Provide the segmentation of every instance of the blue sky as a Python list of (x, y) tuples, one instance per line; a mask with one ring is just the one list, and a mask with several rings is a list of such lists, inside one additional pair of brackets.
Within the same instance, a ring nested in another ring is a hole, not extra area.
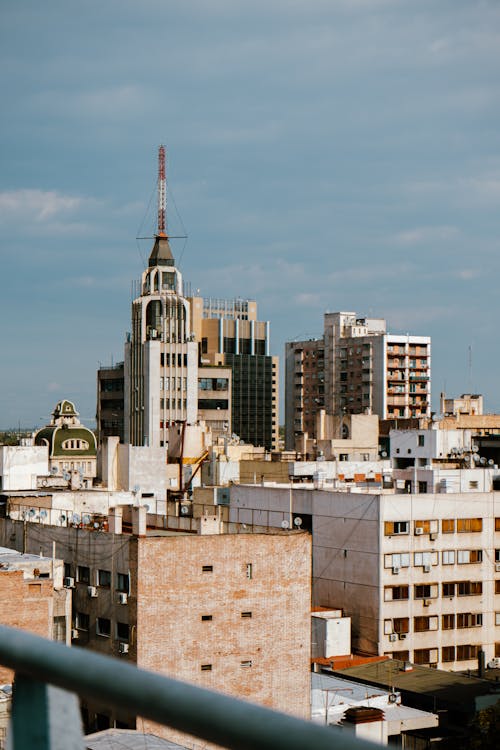
[(157, 147), (166, 144), (170, 233), (190, 236), (172, 244), (185, 278), (205, 296), (240, 296), (258, 299), (260, 317), (271, 321), (273, 353), (282, 355), (285, 340), (321, 335), (324, 311), (347, 310), (387, 318), (390, 331), (433, 336), (433, 404), (444, 387), (451, 396), (471, 389), (484, 393), (488, 410), (500, 410), (498, 340), (500, 240), (500, 4), (494, 0), (215, 0), (88, 0), (76, 3), (71, 0), (4, 0), (0, 11), (1, 129), (0, 216), (2, 264), (0, 426), (44, 424), (59, 398), (74, 399), (85, 422), (95, 415), (96, 368), (123, 358), (123, 341), (130, 322), (131, 281), (139, 277), (151, 243), (134, 238), (153, 234)]

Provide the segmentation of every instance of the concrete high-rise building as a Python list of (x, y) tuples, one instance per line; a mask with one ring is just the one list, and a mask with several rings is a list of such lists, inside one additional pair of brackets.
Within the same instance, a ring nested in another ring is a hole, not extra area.
[(277, 449), (279, 436), (278, 401), (279, 394), (278, 379), (279, 359), (270, 355), (270, 321), (257, 321), (257, 304), (254, 300), (205, 298), (195, 297), (190, 300), (193, 333), (200, 346), (200, 362), (203, 367), (225, 366), (231, 370), (231, 415), (232, 431), (246, 442), (270, 449)]
[[(292, 449), (296, 435), (301, 435), (312, 427), (305, 419), (305, 404), (307, 383), (324, 381), (324, 407), (327, 413), (336, 416), (347, 414), (377, 414), (381, 419), (394, 418), (429, 417), (431, 410), (431, 337), (387, 334), (385, 319), (360, 318), (355, 312), (325, 313), (323, 339), (313, 345), (319, 351), (323, 350), (325, 356), (313, 358), (310, 342), (295, 342), (287, 344), (286, 407), (286, 424), (287, 446)], [(309, 366), (308, 378), (305, 377), (305, 359)]]

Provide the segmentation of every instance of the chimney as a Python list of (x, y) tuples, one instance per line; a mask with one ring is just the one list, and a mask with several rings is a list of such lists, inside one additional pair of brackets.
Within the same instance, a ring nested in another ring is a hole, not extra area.
[(122, 534), (122, 513), (123, 509), (120, 507), (113, 507), (115, 508), (110, 508), (108, 521), (110, 526), (108, 527), (109, 533), (118, 534)]

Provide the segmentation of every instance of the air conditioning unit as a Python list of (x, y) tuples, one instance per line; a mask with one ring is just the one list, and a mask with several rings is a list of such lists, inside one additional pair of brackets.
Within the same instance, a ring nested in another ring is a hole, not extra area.
[(88, 596), (92, 598), (98, 597), (97, 588), (93, 586), (88, 586), (87, 590), (88, 592)]
[(425, 532), (424, 531), (423, 527), (415, 527), (415, 532), (414, 530), (415, 535), (421, 535)]
[(407, 636), (405, 633), (400, 633), (399, 636), (399, 640), (405, 640)]
[(393, 633), (389, 635), (389, 641), (392, 642), (393, 642), (397, 641), (398, 637), (396, 633)]
[(431, 600), (429, 599), (424, 599), (423, 602), (423, 606), (427, 607), (430, 606), (431, 602)]
[(438, 534), (435, 532), (434, 532), (430, 534), (430, 539), (431, 541), (435, 541), (437, 538)]
[(431, 570), (431, 566), (429, 565), (424, 565), (423, 568), (423, 572), (425, 573), (429, 573)]
[(398, 575), (400, 571), (400, 568), (396, 566), (392, 568), (392, 574), (394, 575)]
[(72, 577), (65, 577), (63, 580), (63, 586), (66, 588), (74, 588), (75, 583), (75, 579)]
[(125, 593), (119, 593), (118, 598), (118, 603), (123, 605), (126, 604), (127, 604), (128, 598), (127, 594)]
[(499, 657), (495, 657), (490, 661), (488, 662), (487, 666), (489, 669), (493, 669), (500, 668), (500, 659)]
[(495, 565), (495, 570), (496, 572), (500, 572), (500, 562), (496, 562)]
[(120, 654), (127, 654), (129, 651), (129, 644), (125, 643), (119, 643), (118, 646), (118, 650)]
[(74, 640), (78, 639), (79, 637), (79, 633), (78, 629), (74, 628), (71, 631), (71, 639)]

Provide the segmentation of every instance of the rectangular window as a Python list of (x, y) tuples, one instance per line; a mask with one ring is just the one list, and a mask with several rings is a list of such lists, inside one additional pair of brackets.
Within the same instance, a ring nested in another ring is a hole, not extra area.
[(109, 618), (98, 617), (96, 621), (96, 631), (97, 635), (106, 637), (110, 637), (111, 633), (111, 622)]
[(455, 520), (453, 519), (443, 519), (441, 523), (442, 531), (442, 533), (454, 533), (455, 529)]
[(202, 572), (212, 572), (213, 570), (213, 566), (211, 565), (203, 565), (202, 568)]
[(420, 632), (429, 631), (438, 629), (438, 616), (418, 616), (414, 618), (414, 632)]
[(500, 612), (496, 612), (495, 615), (495, 626), (500, 626)]
[(442, 553), (442, 564), (445, 565), (450, 565), (455, 563), (455, 550), (443, 550)]
[(457, 532), (459, 533), (482, 532), (482, 518), (467, 518), (465, 519), (457, 519)]
[(384, 594), (384, 601), (409, 600), (409, 585), (403, 585), (401, 586), (391, 586), (385, 587)]
[(393, 554), (386, 554), (384, 557), (384, 564), (386, 568), (402, 568), (409, 567), (410, 563), (410, 553), (395, 553)]
[(500, 531), (500, 518), (495, 518), (495, 531)]
[(414, 565), (415, 567), (436, 565), (438, 561), (437, 557), (439, 553), (435, 552), (414, 552)]
[(409, 633), (409, 617), (405, 617), (401, 618), (394, 618), (392, 622), (393, 622), (393, 632), (400, 634), (404, 633), (405, 634)]
[(396, 535), (401, 534), (401, 535), (409, 533), (409, 521), (396, 521), (394, 522), (386, 521), (384, 525), (384, 531), (386, 536)]
[(250, 660), (243, 660), (245, 661), (241, 661), (240, 664), (242, 668), (248, 668), (252, 667), (252, 661)]
[(107, 570), (99, 569), (98, 572), (98, 586), (103, 587), (109, 588), (111, 585), (111, 572)]
[(482, 561), (482, 550), (457, 550), (457, 560), (458, 564), (477, 563)]
[(201, 615), (201, 620), (204, 621), (212, 621), (213, 617), (212, 615)]
[(482, 581), (458, 581), (457, 584), (458, 596), (482, 595)]
[(241, 615), (242, 618), (252, 618), (252, 612), (250, 611), (244, 611), (246, 612), (242, 612)]
[(129, 594), (129, 573), (122, 573), (118, 572), (116, 579), (116, 591)]
[(451, 662), (455, 661), (455, 647), (453, 646), (442, 647), (442, 661), (443, 663), (447, 662)]
[(78, 582), (89, 584), (90, 582), (90, 571), (89, 567), (85, 566), (77, 566), (77, 578)]
[(481, 647), (478, 645), (466, 644), (457, 646), (456, 653), (456, 657), (457, 661), (477, 659), (478, 653)]
[(88, 631), (89, 627), (89, 614), (81, 612), (77, 612), (75, 616), (75, 627), (79, 630)]
[(453, 582), (442, 583), (442, 596), (445, 597), (454, 597), (455, 595), (455, 583)]
[(418, 445), (419, 447), (423, 447), (425, 444), (425, 436), (421, 434), (419, 434), (418, 437)]
[(252, 579), (253, 574), (253, 570), (252, 563), (247, 563), (246, 566), (246, 576), (248, 579)]
[(123, 642), (129, 642), (129, 633), (130, 629), (128, 623), (116, 622), (116, 638)]
[(455, 627), (455, 615), (453, 614), (445, 614), (443, 615), (442, 616), (442, 628), (443, 630), (447, 630), (454, 629)]
[(438, 659), (438, 652), (435, 648), (433, 649), (416, 649), (414, 652), (414, 663), (418, 665), (432, 664), (436, 664)]
[(414, 587), (414, 599), (420, 599), (437, 598), (437, 584), (416, 584)]
[(461, 629), (466, 628), (482, 626), (482, 613), (458, 613), (457, 616), (457, 628)]
[(201, 671), (212, 671), (212, 664), (202, 664), (201, 667)]
[(495, 580), (495, 594), (500, 594), (500, 580)]

